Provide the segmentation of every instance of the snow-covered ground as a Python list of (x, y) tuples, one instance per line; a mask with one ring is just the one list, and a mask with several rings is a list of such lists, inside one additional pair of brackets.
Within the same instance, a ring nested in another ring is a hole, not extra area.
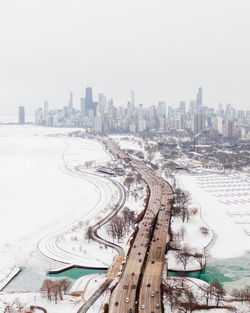
[(178, 180), (184, 189), (191, 192), (194, 204), (201, 207), (201, 213), (204, 220), (214, 232), (215, 236), (213, 243), (209, 248), (208, 252), (211, 257), (216, 258), (232, 258), (241, 256), (249, 249), (250, 237), (250, 182), (237, 175), (230, 175), (210, 173), (206, 171), (201, 171), (190, 175), (185, 173), (177, 175)]
[[(209, 245), (213, 238), (213, 234), (211, 230), (207, 226), (201, 218), (199, 209), (197, 209), (197, 213), (195, 215), (191, 215), (188, 222), (183, 223), (180, 217), (173, 217), (171, 221), (171, 231), (175, 234), (183, 232), (183, 236), (180, 241), (180, 248), (187, 247), (190, 249), (192, 254), (198, 253), (204, 255), (203, 259), (200, 264), (193, 256), (188, 261), (186, 267), (186, 271), (201, 270), (201, 263), (203, 266), (205, 263), (205, 248)], [(176, 256), (177, 252), (173, 250), (169, 250), (167, 254), (168, 260), (168, 269), (176, 271), (184, 269), (182, 263), (178, 262), (178, 258)], [(207, 229), (208, 233), (207, 235), (203, 235), (201, 231), (202, 226)]]
[[(6, 293), (0, 292), (0, 312), (4, 312), (4, 309), (8, 303), (10, 305), (17, 302), (23, 305), (28, 309), (31, 305), (36, 306), (40, 306), (46, 309), (48, 313), (76, 312), (83, 303), (83, 301), (78, 297), (69, 296), (69, 295), (64, 296), (62, 301), (58, 300), (58, 304), (55, 304), (54, 300), (49, 301), (46, 297), (42, 297), (40, 293), (36, 292), (28, 292), (10, 293), (12, 292)], [(39, 312), (43, 312), (40, 309)]]
[[(102, 145), (95, 141), (79, 138), (70, 138), (66, 136), (53, 137), (58, 134), (67, 133), (77, 129), (64, 129), (46, 128), (28, 125), (0, 125), (0, 170), (1, 174), (0, 195), (1, 218), (0, 223), (0, 255), (1, 259), (0, 270), (10, 268), (16, 265), (25, 267), (35, 254), (37, 242), (43, 237), (58, 229), (58, 230), (83, 216), (95, 206), (99, 193), (95, 185), (86, 180), (82, 180), (70, 175), (65, 175), (61, 166), (70, 164), (74, 166), (78, 164), (82, 164), (86, 161), (93, 161), (97, 164), (101, 165), (110, 160), (110, 156), (104, 151)], [(36, 264), (38, 272), (40, 264)], [(52, 133), (54, 136), (47, 136)]]

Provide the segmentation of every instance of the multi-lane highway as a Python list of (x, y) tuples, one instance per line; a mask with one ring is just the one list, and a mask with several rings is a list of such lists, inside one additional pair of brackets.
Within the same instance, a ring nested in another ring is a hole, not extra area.
[(158, 176), (153, 171), (140, 161), (134, 159), (127, 155), (113, 142), (105, 141), (109, 149), (119, 157), (127, 161), (142, 177), (148, 185), (150, 192), (149, 202), (135, 238), (133, 245), (127, 257), (120, 280), (114, 289), (111, 296), (109, 308), (109, 313), (130, 313), (137, 312), (149, 313), (162, 311), (160, 286), (162, 281), (162, 274), (166, 245), (169, 240), (169, 226), (171, 210), (172, 190), (168, 183)]

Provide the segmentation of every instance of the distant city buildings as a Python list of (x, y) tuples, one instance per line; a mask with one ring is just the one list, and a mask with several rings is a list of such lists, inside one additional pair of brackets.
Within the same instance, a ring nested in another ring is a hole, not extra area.
[(19, 106), (18, 109), (19, 124), (25, 124), (25, 108), (23, 106)]
[[(220, 103), (217, 110), (203, 105), (203, 91), (200, 86), (196, 95), (196, 99), (188, 102), (182, 100), (177, 108), (167, 105), (165, 101), (160, 101), (157, 105), (153, 105), (146, 107), (142, 104), (136, 104), (135, 97), (135, 92), (131, 91), (130, 100), (125, 107), (121, 106), (116, 107), (112, 98), (108, 99), (103, 93), (99, 93), (97, 102), (93, 98), (93, 94), (91, 86), (85, 89), (85, 97), (80, 98), (80, 109), (76, 109), (73, 104), (73, 94), (70, 92), (68, 105), (56, 110), (49, 110), (47, 101), (44, 102), (43, 108), (38, 108), (35, 112), (35, 124), (53, 127), (81, 127), (86, 128), (90, 132), (102, 134), (116, 132), (130, 133), (157, 132), (183, 132), (197, 134), (205, 133), (212, 136), (217, 136), (250, 138), (250, 111), (236, 110), (228, 103), (224, 109), (223, 104)], [(186, 104), (189, 103), (189, 108)]]

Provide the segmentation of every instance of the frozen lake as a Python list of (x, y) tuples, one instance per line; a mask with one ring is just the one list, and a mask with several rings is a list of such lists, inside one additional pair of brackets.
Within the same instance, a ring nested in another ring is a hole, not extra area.
[(0, 270), (5, 267), (15, 265), (27, 267), (36, 252), (37, 242), (44, 236), (72, 222), (83, 215), (95, 205), (98, 192), (93, 184), (86, 181), (77, 179), (62, 172), (60, 168), (64, 163), (77, 165), (89, 160), (94, 160), (101, 164), (109, 160), (109, 156), (104, 152), (103, 148), (99, 143), (85, 139), (62, 136), (48, 136), (48, 134), (68, 133), (71, 129), (57, 129), (23, 125), (0, 125), (0, 171), (1, 175), (0, 188), (0, 206), (1, 210), (0, 229), (0, 255), (1, 259)]
[(184, 173), (178, 175), (178, 180), (181, 186), (186, 190), (190, 191), (192, 195), (193, 205), (201, 208), (202, 218), (212, 230), (214, 234), (213, 242), (207, 247), (208, 261), (208, 267), (203, 275), (220, 277), (222, 282), (228, 282), (235, 281), (234, 287), (238, 280), (239, 287), (243, 281), (250, 284), (250, 191), (250, 185), (249, 178), (243, 175), (237, 174), (231, 174), (213, 173), (205, 171), (200, 171), (192, 175)]

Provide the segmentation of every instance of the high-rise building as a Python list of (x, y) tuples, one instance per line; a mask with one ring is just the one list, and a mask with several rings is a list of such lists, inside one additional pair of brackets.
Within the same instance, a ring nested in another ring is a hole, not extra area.
[(234, 135), (234, 122), (232, 120), (228, 120), (226, 124), (226, 136), (230, 138), (232, 138)]
[(143, 104), (139, 104), (138, 115), (138, 119), (140, 120), (144, 119), (143, 118), (144, 113)]
[(73, 108), (73, 93), (71, 91), (70, 95), (70, 98), (68, 104), (69, 110), (71, 110), (72, 112)]
[(43, 115), (44, 119), (46, 119), (48, 115), (48, 101), (44, 101), (44, 108)]
[(132, 107), (136, 106), (135, 105), (135, 93), (133, 89), (131, 92), (131, 101), (130, 102)]
[(185, 113), (186, 111), (186, 105), (185, 101), (180, 101), (180, 103), (179, 108), (182, 113)]
[(19, 124), (25, 124), (25, 110), (24, 106), (19, 106), (18, 110), (19, 114)]
[(93, 102), (92, 89), (91, 87), (87, 87), (85, 90), (85, 108), (86, 112), (91, 109), (93, 109)]
[(162, 117), (165, 118), (166, 116), (166, 102), (164, 101), (162, 101), (158, 103), (157, 110), (157, 115), (158, 117)]
[(202, 87), (200, 87), (199, 86), (198, 91), (196, 98), (196, 106), (202, 106), (203, 95), (202, 94)]
[(99, 100), (98, 101), (99, 111), (102, 115), (106, 110), (106, 98), (103, 93), (99, 93), (98, 98)]
[(85, 98), (81, 97), (83, 98), (80, 98), (80, 105), (81, 115), (84, 116), (86, 114), (85, 109)]
[(202, 113), (198, 113), (194, 115), (192, 129), (195, 133), (198, 133), (204, 130), (205, 128), (205, 119), (203, 114)]

